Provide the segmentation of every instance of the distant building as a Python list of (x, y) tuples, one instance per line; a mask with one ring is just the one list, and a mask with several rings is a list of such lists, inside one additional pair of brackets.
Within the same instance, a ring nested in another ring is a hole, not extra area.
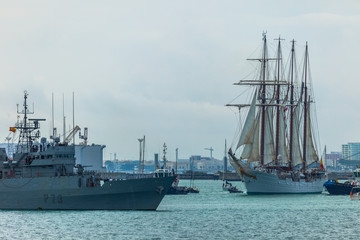
[(199, 155), (194, 155), (190, 157), (189, 160), (189, 169), (187, 170), (195, 170), (197, 169), (196, 165), (196, 161), (197, 162), (201, 160), (201, 156)]
[(340, 152), (331, 152), (330, 154), (326, 154), (326, 166), (328, 167), (337, 168), (338, 162), (342, 157), (342, 153)]
[(342, 145), (342, 159), (347, 160), (360, 160), (360, 143), (356, 142), (355, 143), (351, 143), (345, 144)]
[[(190, 170), (190, 163), (189, 159), (178, 159), (177, 168), (178, 173), (186, 172), (186, 171)], [(167, 164), (167, 165), (170, 169), (174, 169), (175, 171), (176, 167), (176, 162), (170, 161)]]
[(197, 165), (197, 170), (205, 172), (210, 172), (215, 173), (213, 172), (223, 171), (224, 169), (224, 163), (222, 160), (218, 160), (213, 158), (212, 160), (205, 159), (201, 159), (201, 160), (197, 162), (196, 167)]
[(0, 148), (4, 148), (5, 149), (8, 156), (8, 157), (12, 158), (13, 153), (15, 153), (17, 144), (15, 143), (0, 143)]
[[(178, 159), (177, 168), (177, 173), (183, 173), (189, 170), (193, 169), (194, 171), (211, 173), (215, 173), (219, 171), (223, 171), (224, 167), (224, 163), (223, 160), (212, 159), (211, 161), (209, 157), (203, 157), (199, 155), (195, 155), (187, 159)], [(106, 160), (105, 163), (106, 170), (110, 172), (123, 172), (138, 173), (138, 168), (139, 160)], [(155, 160), (159, 157), (154, 154), (154, 160), (145, 161), (144, 172), (149, 173), (154, 172), (155, 166)], [(176, 161), (167, 161), (166, 165), (168, 169), (176, 169)], [(158, 160), (160, 168), (163, 166), (163, 161)], [(233, 167), (228, 165), (228, 170), (234, 171)], [(193, 167), (190, 165), (193, 164)]]

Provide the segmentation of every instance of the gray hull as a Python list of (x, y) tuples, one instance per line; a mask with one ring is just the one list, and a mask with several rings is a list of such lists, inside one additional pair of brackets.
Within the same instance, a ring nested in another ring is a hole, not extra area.
[(0, 209), (41, 209), (64, 210), (156, 210), (175, 178), (175, 176), (158, 178), (149, 178), (109, 181), (101, 182), (96, 186), (89, 185), (84, 177), (76, 176), (63, 176), (59, 177), (14, 178), (10, 179), (0, 179)]

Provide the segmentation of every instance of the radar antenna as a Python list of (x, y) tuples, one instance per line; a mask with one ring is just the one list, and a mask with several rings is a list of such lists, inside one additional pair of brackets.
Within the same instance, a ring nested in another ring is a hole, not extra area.
[(23, 115), (24, 115), (23, 120), (19, 121), (15, 124), (14, 128), (19, 130), (20, 131), (19, 140), (17, 147), (17, 152), (30, 152), (33, 142), (40, 137), (40, 131), (38, 130), (40, 127), (40, 121), (45, 121), (45, 119), (28, 119), (28, 114), (34, 114), (34, 111), (29, 111), (27, 101), (28, 96), (27, 91), (24, 91), (24, 99), (23, 110), (19, 111), (18, 107), (19, 105), (17, 103), (17, 113)]

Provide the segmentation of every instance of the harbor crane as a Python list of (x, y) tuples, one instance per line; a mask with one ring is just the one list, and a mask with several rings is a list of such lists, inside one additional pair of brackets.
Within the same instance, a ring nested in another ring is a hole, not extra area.
[(210, 160), (214, 159), (212, 157), (212, 152), (215, 150), (211, 147), (209, 148), (204, 148), (205, 150), (209, 150), (210, 152)]

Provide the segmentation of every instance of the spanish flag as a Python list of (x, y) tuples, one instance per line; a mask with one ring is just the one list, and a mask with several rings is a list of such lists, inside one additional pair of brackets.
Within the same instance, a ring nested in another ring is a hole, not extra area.
[(323, 166), (322, 156), (321, 158), (320, 165), (320, 169), (323, 170), (324, 170), (324, 164)]
[(9, 131), (12, 131), (14, 134), (16, 132), (16, 128), (14, 127), (10, 127)]

